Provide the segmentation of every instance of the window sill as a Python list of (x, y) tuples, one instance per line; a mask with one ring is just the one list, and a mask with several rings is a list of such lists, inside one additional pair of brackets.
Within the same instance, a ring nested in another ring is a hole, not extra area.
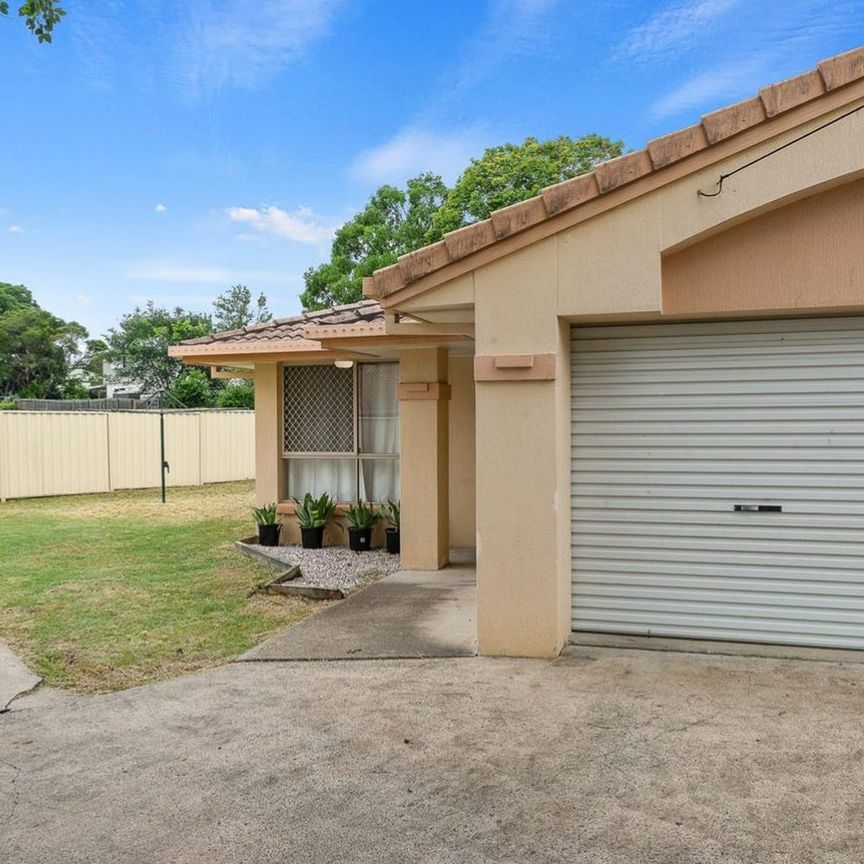
[[(293, 501), (285, 501), (277, 503), (277, 515), (295, 515), (296, 507)], [(343, 516), (347, 513), (348, 508), (352, 506), (354, 502), (336, 502), (335, 516)], [(376, 510), (381, 509), (377, 503), (372, 502)]]

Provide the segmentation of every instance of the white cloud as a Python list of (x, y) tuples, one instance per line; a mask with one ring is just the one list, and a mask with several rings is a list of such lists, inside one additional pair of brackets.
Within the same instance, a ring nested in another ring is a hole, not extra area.
[(236, 206), (227, 208), (226, 212), (231, 221), (246, 225), (261, 234), (275, 236), (291, 240), (298, 243), (309, 245), (323, 244), (329, 242), (334, 232), (333, 227), (321, 225), (313, 210), (302, 206), (291, 213), (274, 205), (265, 205), (259, 208), (252, 208)]
[(166, 212), (168, 208), (165, 204), (161, 203), (157, 203), (157, 204), (154, 208), (154, 213), (161, 214)]
[(176, 50), (176, 68), (181, 82), (193, 96), (203, 89), (215, 90), (225, 86), (251, 87), (273, 77), (303, 54), (308, 45), (325, 35), (342, 0), (217, 0), (203, 4), (197, 1), (188, 4), (189, 24), (181, 29)]
[(701, 109), (713, 102), (719, 104), (749, 95), (753, 89), (753, 82), (761, 80), (765, 69), (770, 63), (771, 58), (767, 55), (749, 62), (735, 62), (719, 67), (713, 68), (690, 79), (653, 103), (649, 108), (649, 113), (653, 119), (664, 119), (694, 109)]
[(689, 0), (689, 2), (676, 3), (657, 12), (643, 24), (629, 31), (616, 53), (617, 57), (648, 61), (670, 57), (710, 30), (720, 18), (741, 5), (741, 0)]
[(381, 145), (361, 153), (354, 161), (350, 169), (352, 176), (361, 181), (377, 184), (386, 182), (399, 183), (423, 171), (431, 171), (440, 175), (448, 182), (452, 182), (467, 165), (471, 157), (480, 155), (484, 146), (483, 141), (488, 137), (478, 128), (445, 132), (439, 132), (410, 126), (402, 130)]
[(126, 278), (137, 280), (163, 283), (184, 284), (215, 284), (230, 283), (232, 278), (231, 272), (223, 268), (203, 266), (190, 266), (153, 263), (144, 263), (131, 267), (125, 274)]
[(92, 302), (92, 297), (86, 294), (80, 293), (74, 295), (73, 300), (78, 305), (85, 306), (89, 306)]
[(26, 230), (21, 225), (17, 224), (10, 224), (7, 229), (7, 233), (21, 235), (26, 234)]

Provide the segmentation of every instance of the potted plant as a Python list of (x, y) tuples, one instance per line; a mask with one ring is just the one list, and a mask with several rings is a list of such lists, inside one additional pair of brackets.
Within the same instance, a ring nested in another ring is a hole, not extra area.
[(320, 549), (323, 545), (323, 535), (325, 526), (332, 517), (335, 510), (335, 505), (328, 493), (324, 493), (317, 499), (307, 492), (301, 502), (294, 498), (295, 514), (300, 525), (302, 547), (306, 549)]
[(279, 543), (279, 538), (282, 525), (276, 522), (277, 512), (277, 508), (275, 502), (261, 507), (253, 509), (253, 514), (258, 527), (258, 540), (260, 545), (265, 546), (277, 546)]
[(372, 528), (381, 518), (380, 514), (376, 512), (372, 503), (357, 502), (348, 508), (345, 515), (349, 522), (349, 548), (356, 552), (371, 550), (371, 542)]
[(386, 548), (389, 554), (400, 554), (400, 502), (387, 499), (386, 501), (382, 501), (379, 506), (379, 511), (389, 526), (385, 530)]

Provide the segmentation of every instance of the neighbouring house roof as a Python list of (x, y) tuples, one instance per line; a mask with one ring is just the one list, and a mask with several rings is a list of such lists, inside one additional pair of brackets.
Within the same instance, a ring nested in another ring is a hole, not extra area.
[(275, 341), (307, 342), (306, 327), (338, 326), (342, 328), (376, 324), (383, 325), (385, 312), (376, 300), (367, 299), (355, 303), (337, 306), (329, 309), (304, 313), (298, 315), (276, 319), (263, 323), (250, 325), (241, 329), (220, 332), (182, 342), (182, 346), (241, 344), (246, 346)]
[[(517, 237), (522, 234), (523, 245), (535, 240), (546, 222), (560, 225), (577, 211), (620, 188), (652, 175), (702, 151), (706, 151), (744, 132), (764, 126), (766, 138), (780, 131), (770, 121), (816, 100), (830, 101), (828, 94), (864, 79), (864, 46), (821, 61), (814, 70), (764, 88), (755, 97), (704, 115), (699, 123), (651, 141), (646, 148), (600, 163), (590, 172), (546, 188), (537, 196), (494, 212), (490, 218), (446, 234), (442, 240), (400, 257), (397, 263), (379, 270), (364, 280), (364, 295), (381, 299), (385, 306), (389, 306), (470, 270), (481, 257), (474, 254), (482, 251), (483, 262), (518, 249)], [(741, 149), (754, 143), (742, 141)], [(668, 173), (668, 180), (677, 179), (673, 173)], [(832, 105), (825, 104), (825, 110), (832, 110)]]

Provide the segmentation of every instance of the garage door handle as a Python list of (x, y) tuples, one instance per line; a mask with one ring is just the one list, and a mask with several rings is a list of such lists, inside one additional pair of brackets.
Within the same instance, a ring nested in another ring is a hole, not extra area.
[(734, 510), (740, 512), (782, 512), (782, 505), (776, 505), (744, 504), (735, 504), (733, 507)]

